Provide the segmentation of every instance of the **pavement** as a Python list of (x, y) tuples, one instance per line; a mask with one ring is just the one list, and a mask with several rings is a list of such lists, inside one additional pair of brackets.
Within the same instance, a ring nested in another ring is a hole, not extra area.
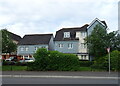
[(97, 77), (101, 78), (102, 77), (107, 77), (105, 78), (109, 77), (113, 77), (112, 78), (116, 77), (117, 79), (118, 75), (118, 72), (111, 72), (110, 74), (107, 72), (90, 72), (84, 71), (86, 72), (81, 71), (83, 72), (77, 71), (76, 72), (70, 71), (3, 71), (2, 74), (3, 77), (7, 77), (5, 76), (12, 77), (26, 77), (24, 76), (29, 77), (73, 77), (71, 78), (75, 77), (73, 78), (77, 77), (75, 78), (82, 77)]

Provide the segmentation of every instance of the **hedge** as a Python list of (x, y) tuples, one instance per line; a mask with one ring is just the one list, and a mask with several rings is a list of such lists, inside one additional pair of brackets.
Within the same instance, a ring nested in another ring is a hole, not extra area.
[(42, 48), (40, 50), (39, 48), (35, 54), (34, 53), (35, 60), (36, 58), (35, 62), (29, 63), (28, 63), (27, 67), (28, 65), (28, 70), (44, 71), (74, 71), (79, 69), (79, 61), (78, 57), (72, 54), (64, 54), (57, 51), (47, 51), (46, 49)]

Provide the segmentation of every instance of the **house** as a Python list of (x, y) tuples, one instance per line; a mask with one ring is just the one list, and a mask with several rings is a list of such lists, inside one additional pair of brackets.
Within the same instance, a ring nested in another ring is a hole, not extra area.
[(18, 35), (11, 32), (9, 32), (10, 34), (10, 36), (13, 42), (17, 44), (19, 43), (19, 42), (22, 38)]
[(46, 48), (48, 50), (54, 50), (54, 45), (53, 38), (54, 40), (53, 35), (54, 34), (29, 34), (31, 35), (26, 35), (21, 39), (23, 40), (20, 40), (19, 44), (18, 42), (17, 54), (19, 58), (29, 58), (33, 57), (33, 55), (36, 51), (38, 48)]
[(87, 28), (87, 32), (89, 36), (90, 35), (96, 25), (100, 25), (102, 28), (107, 29), (107, 25), (105, 21), (102, 21), (97, 18), (95, 18), (89, 25)]
[(79, 58), (80, 59), (88, 60), (89, 59), (88, 56), (87, 47), (84, 41), (84, 39), (87, 35), (87, 30), (88, 24), (85, 25), (81, 27), (67, 28), (63, 28), (57, 31), (55, 37), (54, 42), (55, 40), (55, 50), (63, 53), (69, 53), (76, 54)]
[[(18, 44), (21, 39), (21, 37), (20, 36), (9, 31), (7, 32), (9, 32), (9, 36), (14, 43), (17, 44)], [(10, 57), (17, 57), (17, 51), (16, 51), (14, 52), (13, 52), (10, 54), (6, 52), (7, 53), (2, 53), (2, 59), (8, 59)]]
[(87, 44), (86, 44), (84, 39), (89, 35), (90, 35), (92, 31), (96, 25), (99, 25), (106, 29), (107, 27), (106, 23), (104, 22), (106, 21), (101, 21), (97, 18), (93, 20), (89, 25), (87, 24), (83, 25), (85, 26), (79, 27), (67, 28), (63, 28), (57, 31), (55, 37), (54, 42), (55, 40), (55, 50), (63, 53), (69, 53), (77, 55), (80, 60), (90, 60), (89, 53), (87, 46)]

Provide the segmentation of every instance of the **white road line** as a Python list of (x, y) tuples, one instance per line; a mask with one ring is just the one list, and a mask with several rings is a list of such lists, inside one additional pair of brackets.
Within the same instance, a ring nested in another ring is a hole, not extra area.
[[(25, 78), (29, 78), (32, 77), (30, 78), (34, 77), (33, 78), (35, 77), (38, 78), (36, 77), (41, 78), (78, 78), (89, 79), (87, 78), (91, 79), (89, 78), (94, 79), (118, 79), (118, 77), (104, 77), (90, 76), (61, 76), (47, 75), (0, 75), (0, 77), (19, 77), (23, 78), (21, 77)], [(119, 78), (120, 80), (120, 77)]]

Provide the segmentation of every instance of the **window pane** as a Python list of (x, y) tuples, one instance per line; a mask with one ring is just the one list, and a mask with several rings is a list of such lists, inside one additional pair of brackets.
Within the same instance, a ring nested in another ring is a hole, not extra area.
[(22, 51), (24, 51), (24, 48), (22, 47), (19, 49)]
[(69, 38), (70, 36), (70, 32), (64, 32), (64, 38)]
[(58, 44), (59, 48), (63, 48), (63, 44)]
[(69, 43), (68, 46), (69, 49), (73, 48), (73, 44), (71, 43)]

